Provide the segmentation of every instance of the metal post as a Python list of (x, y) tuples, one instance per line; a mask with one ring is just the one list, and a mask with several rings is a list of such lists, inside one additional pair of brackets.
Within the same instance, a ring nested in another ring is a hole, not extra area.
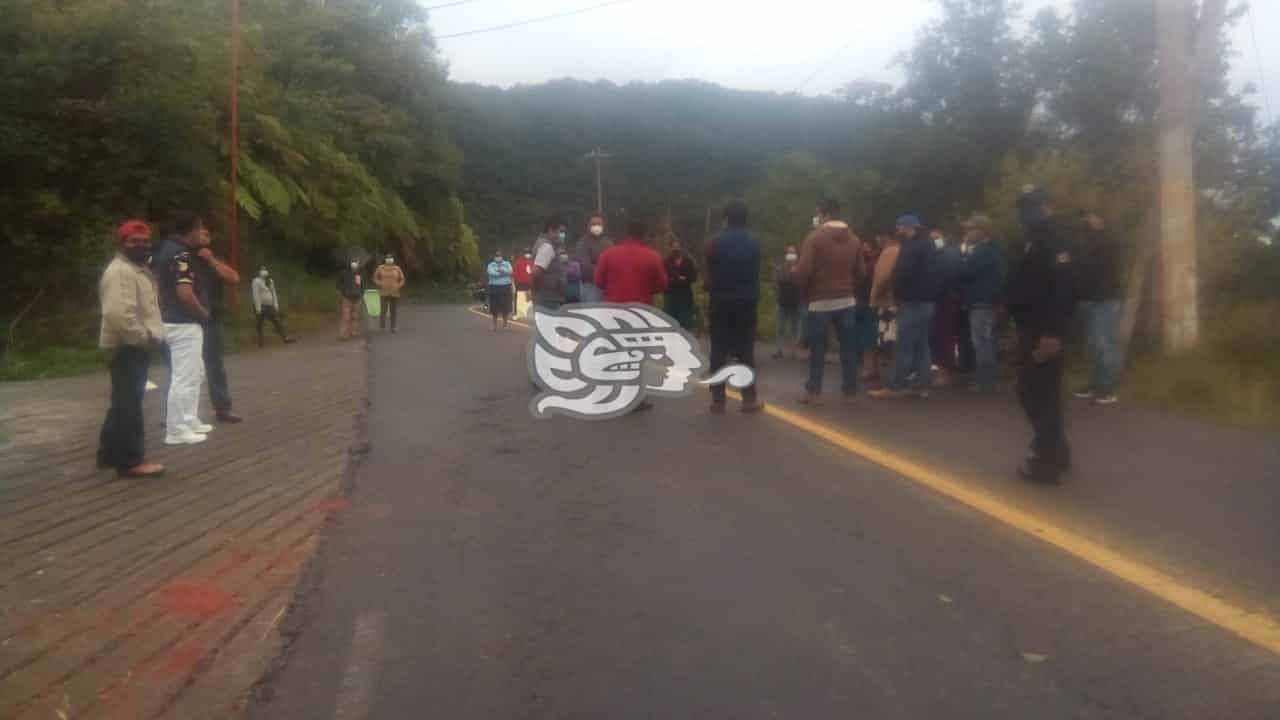
[(591, 152), (584, 156), (595, 161), (596, 183), (597, 214), (603, 217), (604, 213), (603, 200), (602, 167), (602, 161), (609, 158), (614, 157), (610, 154), (603, 153), (601, 149), (598, 147)]
[(230, 193), (228, 215), (228, 232), (230, 243), (230, 262), (233, 268), (239, 269), (240, 265), (238, 223), (238, 137), (239, 114), (238, 93), (239, 89), (241, 32), (240, 25), (240, 0), (230, 0), (231, 30), (230, 138)]

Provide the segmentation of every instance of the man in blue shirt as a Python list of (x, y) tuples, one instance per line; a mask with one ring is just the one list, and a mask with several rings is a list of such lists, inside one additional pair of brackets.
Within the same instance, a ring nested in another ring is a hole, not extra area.
[(203, 357), (204, 325), (211, 319), (207, 282), (201, 279), (197, 264), (202, 261), (200, 254), (204, 228), (202, 219), (194, 214), (181, 214), (176, 221), (176, 235), (165, 238), (153, 258), (153, 267), (157, 280), (161, 312), (165, 333), (165, 342), (169, 349), (171, 373), (167, 399), (165, 444), (170, 445), (197, 444), (205, 441), (213, 426), (203, 423), (198, 416), (200, 394), (205, 372)]
[[(714, 374), (726, 365), (730, 355), (753, 370), (756, 366), (754, 354), (757, 328), (761, 254), (759, 242), (747, 229), (748, 208), (742, 203), (735, 200), (725, 211), (726, 228), (708, 246), (704, 284), (710, 296), (709, 308), (711, 345), (710, 374)], [(758, 412), (763, 408), (754, 383), (743, 390), (742, 411), (748, 413)], [(724, 384), (711, 386), (713, 413), (720, 414), (725, 410), (727, 390)]]

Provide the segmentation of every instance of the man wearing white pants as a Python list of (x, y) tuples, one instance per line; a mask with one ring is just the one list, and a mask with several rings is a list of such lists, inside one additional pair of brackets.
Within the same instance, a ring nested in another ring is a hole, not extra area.
[(209, 320), (208, 288), (202, 287), (195, 265), (201, 252), (208, 252), (199, 242), (204, 228), (200, 217), (184, 214), (177, 219), (177, 235), (166, 238), (152, 260), (158, 283), (165, 338), (169, 351), (171, 372), (167, 402), (165, 444), (170, 445), (197, 444), (206, 440), (213, 427), (201, 421), (198, 416), (199, 403), (205, 372), (203, 357), (204, 326)]

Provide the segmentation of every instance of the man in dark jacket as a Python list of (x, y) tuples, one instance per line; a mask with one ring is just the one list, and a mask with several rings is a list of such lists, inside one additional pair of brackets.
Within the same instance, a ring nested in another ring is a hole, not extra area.
[[(760, 243), (747, 229), (748, 208), (736, 200), (725, 209), (726, 228), (707, 247), (705, 286), (709, 294), (711, 352), (709, 373), (713, 375), (727, 365), (729, 357), (734, 357), (741, 363), (754, 369), (756, 365), (754, 354), (757, 326), (761, 255)], [(754, 383), (742, 391), (743, 400), (742, 411), (748, 413), (760, 411), (764, 406), (758, 399), (757, 389)], [(711, 386), (713, 414), (723, 413), (726, 405), (726, 388), (724, 384)]]
[(363, 306), (363, 277), (360, 271), (360, 261), (353, 259), (346, 268), (341, 269), (336, 285), (341, 298), (341, 311), (339, 327), (339, 340), (343, 341), (362, 334), (363, 320), (362, 310)]
[(975, 214), (962, 225), (966, 231), (961, 249), (963, 259), (958, 276), (967, 302), (970, 332), (975, 356), (975, 390), (989, 393), (995, 389), (999, 367), (999, 340), (996, 328), (996, 309), (1002, 299), (1002, 283), (999, 250), (991, 237), (992, 221), (988, 216)]
[(673, 238), (670, 245), (670, 250), (665, 261), (668, 284), (665, 294), (664, 308), (685, 330), (694, 330), (695, 308), (693, 286), (698, 280), (698, 268), (693, 258), (684, 248), (680, 240)]
[(783, 359), (788, 349), (794, 350), (798, 343), (802, 330), (801, 319), (801, 295), (799, 285), (793, 275), (793, 271), (799, 259), (798, 249), (793, 244), (785, 247), (783, 260), (777, 267), (775, 277), (775, 292), (777, 308), (775, 321), (776, 351), (773, 357), (777, 359)]
[(579, 241), (575, 249), (575, 258), (580, 266), (581, 284), (580, 295), (582, 303), (598, 303), (603, 301), (603, 295), (594, 283), (594, 274), (595, 266), (603, 252), (614, 245), (612, 241), (605, 233), (606, 229), (604, 217), (594, 214), (588, 220), (588, 231)]
[(1096, 404), (1105, 405), (1117, 403), (1115, 389), (1121, 362), (1118, 346), (1117, 331), (1122, 304), (1121, 264), (1118, 247), (1106, 233), (1104, 219), (1097, 212), (1088, 212), (1083, 215), (1085, 226), (1075, 260), (1078, 298), (1085, 321), (1087, 338), (1093, 355), (1093, 372), (1090, 386), (1076, 392), (1076, 397), (1093, 400)]
[(1026, 239), (1025, 253), (1012, 270), (1008, 279), (1006, 294), (1010, 312), (1018, 326), (1019, 358), (1018, 396), (1034, 432), (1030, 458), (1019, 468), (1019, 474), (1029, 481), (1055, 483), (1070, 466), (1070, 456), (1062, 414), (1061, 389), (1064, 361), (1064, 342), (1074, 308), (1074, 257), (1070, 244), (1052, 216), (1053, 208), (1046, 192), (1030, 187), (1019, 200), (1019, 212)]
[(817, 404), (822, 388), (828, 327), (834, 327), (840, 347), (843, 393), (847, 402), (855, 399), (859, 356), (856, 319), (857, 291), (860, 285), (868, 279), (867, 259), (860, 240), (840, 218), (840, 204), (835, 198), (827, 197), (818, 202), (818, 224), (803, 243), (799, 262), (794, 272), (809, 302), (807, 320), (810, 349), (809, 372), (801, 404)]
[(905, 397), (912, 393), (911, 386), (916, 397), (927, 398), (930, 379), (930, 332), (935, 311), (935, 303), (941, 288), (941, 264), (937, 259), (938, 251), (933, 242), (924, 231), (920, 219), (913, 215), (904, 215), (897, 219), (895, 231), (900, 240), (899, 252), (893, 273), (893, 284), (898, 305), (894, 370), (888, 387), (869, 392), (870, 397), (881, 399)]

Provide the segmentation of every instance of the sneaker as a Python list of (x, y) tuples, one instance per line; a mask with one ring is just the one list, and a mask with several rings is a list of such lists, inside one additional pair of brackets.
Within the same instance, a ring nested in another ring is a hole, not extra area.
[(726, 411), (726, 403), (722, 401), (712, 401), (710, 408), (710, 413), (714, 415), (724, 415)]
[(892, 399), (900, 399), (906, 397), (910, 394), (908, 391), (900, 390), (895, 390), (887, 388), (879, 388), (868, 391), (867, 395), (872, 398), (877, 400)]
[(745, 414), (754, 414), (762, 412), (765, 406), (764, 403), (758, 400), (751, 401), (743, 401), (741, 408), (741, 412)]
[(201, 443), (207, 440), (208, 435), (188, 431), (188, 432), (176, 435), (166, 435), (164, 442), (167, 445), (192, 445)]
[(1095, 395), (1093, 388), (1085, 388), (1073, 392), (1074, 397), (1081, 399), (1087, 399), (1085, 400), (1093, 399)]
[(1118, 401), (1118, 397), (1113, 393), (1105, 393), (1095, 396), (1093, 399), (1094, 404), (1099, 405), (1107, 405), (1116, 404)]
[(237, 424), (243, 422), (243, 418), (230, 412), (221, 412), (216, 415), (217, 422), (227, 424)]
[(213, 425), (204, 423), (197, 423), (191, 427), (191, 431), (196, 434), (207, 434), (211, 432), (215, 429)]
[(1018, 476), (1026, 482), (1051, 485), (1057, 485), (1061, 483), (1062, 470), (1032, 459), (1028, 459), (1021, 464), (1017, 470)]
[(912, 394), (912, 398), (920, 400), (925, 400), (929, 399), (930, 395), (929, 390), (925, 389), (916, 389)]
[(798, 401), (801, 405), (812, 406), (816, 406), (821, 405), (820, 395), (806, 391), (806, 392), (801, 395)]

